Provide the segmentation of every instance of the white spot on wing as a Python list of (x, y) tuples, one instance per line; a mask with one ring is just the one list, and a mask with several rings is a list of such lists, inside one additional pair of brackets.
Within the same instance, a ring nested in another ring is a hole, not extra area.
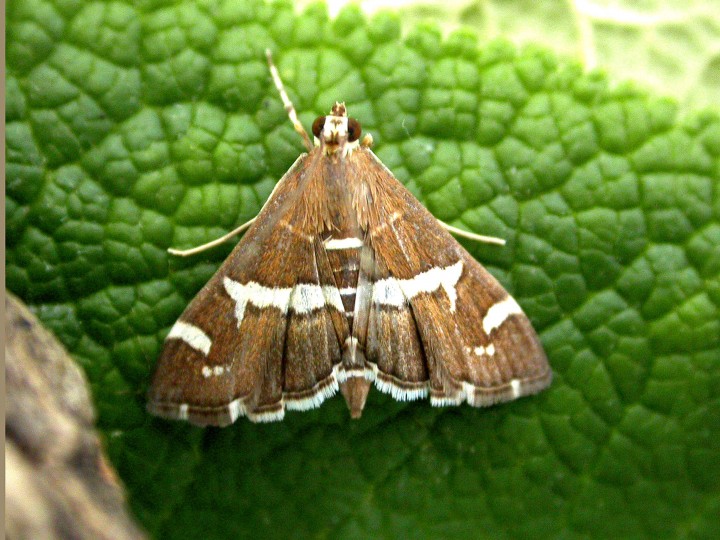
[(179, 406), (178, 413), (178, 419), (184, 420), (188, 420), (189, 405), (187, 404), (182, 404)]
[(456, 285), (462, 275), (463, 262), (460, 260), (454, 264), (443, 268), (435, 267), (412, 278), (408, 279), (385, 278), (376, 282), (373, 287), (373, 300), (376, 304), (400, 307), (419, 294), (433, 292), (441, 287), (445, 290), (451, 305), (451, 311), (455, 312), (457, 297)]
[(209, 366), (205, 365), (207, 366), (203, 366), (201, 371), (203, 376), (207, 378), (214, 376), (221, 376), (227, 371), (225, 366), (219, 365), (213, 366)]
[(230, 418), (230, 422), (233, 423), (239, 417), (245, 413), (244, 406), (241, 399), (237, 399), (229, 403), (228, 407), (228, 411)]
[(508, 317), (514, 314), (523, 314), (522, 310), (515, 300), (508, 295), (505, 299), (491, 306), (485, 315), (482, 322), (484, 332), (489, 335), (491, 331), (501, 326), (506, 321)]
[(483, 356), (484, 355), (489, 356), (493, 356), (495, 353), (495, 349), (494, 344), (491, 343), (486, 346), (480, 345), (473, 348), (471, 347), (467, 347), (465, 348), (468, 353), (473, 353), (479, 356)]
[(171, 329), (166, 339), (179, 339), (183, 341), (191, 347), (201, 352), (206, 356), (208, 355), (211, 347), (211, 339), (198, 327), (182, 321), (177, 321)]
[(513, 399), (514, 399), (519, 397), (521, 392), (521, 381), (517, 379), (512, 379), (514, 380), (511, 380), (512, 395)]

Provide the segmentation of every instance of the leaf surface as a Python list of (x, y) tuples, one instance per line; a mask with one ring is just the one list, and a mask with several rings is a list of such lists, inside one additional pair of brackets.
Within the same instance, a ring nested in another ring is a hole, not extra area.
[[(290, 5), (253, 2), (97, 2), (29, 0), (8, 5), (7, 64), (7, 287), (27, 301), (87, 371), (110, 455), (130, 493), (130, 503), (143, 525), (157, 538), (237, 538), (714, 537), (720, 533), (720, 120), (714, 111), (679, 120), (675, 104), (624, 85), (612, 90), (602, 75), (589, 74), (534, 47), (519, 51), (497, 40), (479, 47), (475, 34), (462, 30), (443, 39), (435, 28), (419, 25), (401, 31), (398, 17), (382, 13), (368, 21), (353, 7), (330, 21), (320, 5), (295, 15)], [(184, 261), (167, 255), (166, 248), (195, 246), (219, 236), (255, 215), (275, 184), (303, 148), (270, 81), (263, 51), (269, 45), (305, 126), (339, 99), (374, 137), (380, 158), (442, 221), (508, 239), (506, 248), (464, 243), (514, 295), (536, 325), (557, 378), (549, 390), (538, 396), (490, 409), (431, 408), (427, 402), (399, 403), (372, 390), (362, 421), (351, 421), (339, 397), (308, 413), (289, 413), (282, 424), (254, 425), (243, 419), (230, 428), (205, 430), (149, 418), (144, 409), (145, 392), (165, 335), (178, 315), (230, 251), (230, 244)]]

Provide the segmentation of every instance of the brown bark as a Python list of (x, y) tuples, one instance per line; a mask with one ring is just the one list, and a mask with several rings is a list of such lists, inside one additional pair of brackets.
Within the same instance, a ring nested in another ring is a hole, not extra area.
[(39, 539), (62, 538), (85, 539), (139, 539), (145, 536), (128, 514), (121, 485), (103, 453), (103, 449), (94, 427), (94, 413), (86, 380), (83, 373), (53, 336), (43, 328), (33, 314), (13, 296), (6, 294), (6, 347), (5, 351), (6, 403), (6, 534), (9, 539)]

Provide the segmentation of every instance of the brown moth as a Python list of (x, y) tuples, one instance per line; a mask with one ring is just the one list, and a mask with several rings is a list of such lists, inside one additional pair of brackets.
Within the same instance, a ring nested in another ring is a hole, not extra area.
[[(317, 118), (312, 127), (314, 145), (300, 123), (268, 53), (270, 71), (293, 125), (308, 147), (279, 182), (257, 217), (240, 228), (250, 228), (211, 280), (200, 291), (169, 332), (149, 393), (148, 411), (163, 417), (186, 420), (199, 425), (227, 426), (243, 415), (255, 422), (282, 420), (285, 410), (305, 410), (317, 407), (340, 389), (354, 418), (360, 418), (371, 385), (401, 401), (429, 397), (432, 406), (460, 405), (487, 406), (539, 392), (551, 383), (552, 374), (537, 335), (519, 305), (477, 261), (448, 233), (448, 227), (434, 218), (373, 154), (370, 135), (362, 139), (359, 121), (348, 117), (344, 103), (335, 103), (329, 115)], [(191, 254), (225, 239), (214, 242), (180, 254)]]

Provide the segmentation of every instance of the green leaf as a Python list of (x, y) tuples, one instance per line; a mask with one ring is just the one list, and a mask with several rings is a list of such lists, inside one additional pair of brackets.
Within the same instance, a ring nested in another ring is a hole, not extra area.
[[(332, 21), (318, 5), (297, 16), (289, 4), (229, 1), (82, 2), (78, 0), (28, 0), (9, 4), (7, 35), (7, 283), (63, 341), (88, 373), (110, 455), (129, 491), (131, 507), (149, 532), (159, 538), (277, 538), (718, 537), (720, 530), (720, 121), (715, 111), (679, 119), (674, 104), (625, 85), (612, 90), (605, 79), (533, 47), (518, 52), (502, 41), (478, 46), (475, 34), (464, 30), (443, 38), (433, 26), (401, 27), (398, 17), (381, 13), (367, 22), (356, 8), (346, 8)], [(273, 48), (279, 68), (306, 126), (339, 98), (374, 136), (379, 157), (442, 220), (509, 240), (505, 248), (465, 243), (514, 295), (536, 325), (557, 378), (550, 389), (539, 396), (485, 410), (468, 408), (432, 409), (427, 402), (398, 403), (374, 390), (361, 421), (351, 421), (339, 397), (308, 413), (289, 413), (282, 424), (254, 425), (242, 420), (230, 428), (203, 430), (147, 417), (143, 398), (163, 339), (171, 324), (232, 248), (229, 244), (185, 261), (170, 257), (165, 248), (200, 245), (252, 217), (302, 149), (269, 78), (262, 51)]]
[[(518, 45), (541, 44), (563, 55), (580, 58), (585, 66), (600, 66), (617, 80), (632, 78), (653, 89), (677, 98), (683, 108), (716, 106), (720, 89), (720, 64), (717, 53), (717, 45), (720, 39), (720, 13), (716, 0), (695, 0), (691, 2), (680, 0), (614, 0), (610, 2), (567, 2), (524, 0), (446, 0), (442, 2), (414, 2), (396, 1), (383, 4), (396, 6), (405, 25), (410, 25), (427, 18), (438, 22), (444, 31), (454, 30), (460, 25), (472, 26), (486, 40), (503, 37)], [(379, 3), (363, 3), (369, 9), (383, 8)]]

